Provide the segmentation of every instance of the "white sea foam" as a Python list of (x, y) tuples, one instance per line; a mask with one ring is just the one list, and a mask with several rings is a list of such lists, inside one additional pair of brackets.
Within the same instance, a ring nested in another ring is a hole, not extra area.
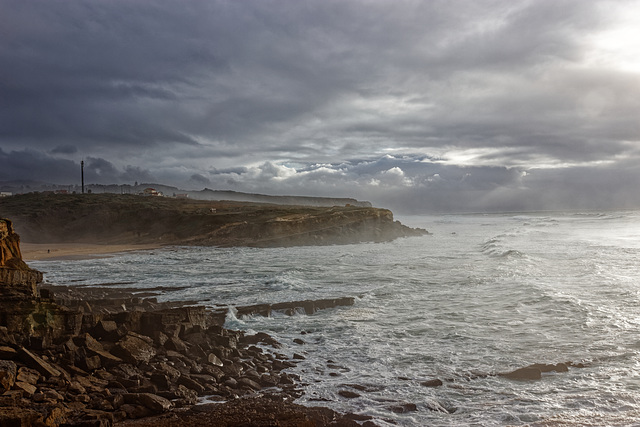
[[(63, 284), (133, 283), (112, 286), (177, 289), (163, 291), (160, 300), (196, 299), (208, 305), (236, 305), (348, 296), (357, 297), (354, 306), (324, 310), (312, 315), (237, 318), (233, 313), (227, 317), (227, 326), (239, 329), (270, 332), (284, 344), (286, 354), (300, 353), (307, 357), (295, 369), (306, 385), (302, 403), (373, 415), (381, 425), (543, 425), (632, 425), (637, 421), (640, 392), (636, 374), (640, 366), (640, 273), (637, 268), (640, 257), (640, 214), (636, 212), (592, 213), (581, 214), (455, 215), (399, 218), (406, 224), (429, 229), (433, 235), (380, 244), (268, 249), (174, 248), (123, 254), (111, 258), (79, 261), (45, 261), (29, 263), (45, 272), (47, 281)], [(569, 367), (569, 372), (544, 374), (541, 380), (520, 382), (493, 375), (536, 363), (570, 362), (584, 362), (586, 368)], [(416, 404), (417, 412), (396, 413), (391, 408), (405, 403)], [(360, 397), (346, 400), (337, 393), (344, 388), (358, 392)], [(445, 381), (442, 387), (425, 387), (420, 383), (437, 377)], [(305, 340), (305, 345), (294, 344), (295, 337)]]

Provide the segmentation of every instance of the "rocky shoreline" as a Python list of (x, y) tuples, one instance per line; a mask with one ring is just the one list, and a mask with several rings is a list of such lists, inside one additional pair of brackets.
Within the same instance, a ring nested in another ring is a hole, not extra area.
[[(223, 328), (224, 312), (186, 303), (157, 303), (156, 298), (142, 298), (120, 291), (104, 296), (105, 288), (81, 290), (71, 288), (43, 286), (37, 303), (56, 305), (60, 311), (54, 316), (67, 318), (64, 324), (73, 326), (73, 330), (52, 329), (37, 338), (0, 326), (0, 382), (3, 393), (0, 399), (0, 425), (56, 425), (107, 426), (164, 414), (160, 419), (168, 425), (180, 425), (185, 419), (208, 418), (208, 426), (215, 409), (218, 425), (252, 422), (259, 423), (260, 418), (271, 420), (265, 425), (359, 425), (352, 420), (367, 421), (366, 417), (344, 416), (327, 409), (305, 408), (291, 402), (301, 394), (296, 385), (299, 378), (285, 371), (304, 357), (295, 353), (292, 359), (277, 351), (281, 345), (267, 334), (246, 335), (242, 332)], [(281, 304), (274, 309), (293, 312), (326, 308), (334, 304), (349, 303), (349, 298)], [(206, 397), (206, 401), (223, 401), (228, 403), (193, 407)], [(241, 312), (258, 313), (258, 306), (237, 308)], [(248, 420), (249, 408), (263, 407)], [(157, 425), (157, 419), (133, 425)], [(81, 299), (72, 299), (69, 294), (83, 294)], [(236, 408), (247, 406), (242, 412)], [(58, 299), (55, 290), (62, 296)]]
[[(305, 408), (291, 402), (302, 393), (297, 386), (298, 377), (286, 371), (305, 357), (295, 353), (291, 359), (280, 351), (281, 345), (266, 333), (251, 335), (223, 328), (227, 309), (208, 309), (189, 302), (159, 303), (151, 291), (108, 287), (74, 287), (42, 285), (42, 274), (28, 267), (22, 259), (18, 237), (10, 220), (0, 219), (0, 426), (112, 426), (143, 419), (138, 425), (342, 425), (375, 425), (366, 417), (339, 414), (327, 408)], [(320, 300), (258, 305), (237, 308), (239, 313), (268, 315), (275, 309), (289, 314), (298, 313), (311, 314), (320, 309), (353, 304), (352, 297)], [(203, 401), (225, 403), (202, 405)]]

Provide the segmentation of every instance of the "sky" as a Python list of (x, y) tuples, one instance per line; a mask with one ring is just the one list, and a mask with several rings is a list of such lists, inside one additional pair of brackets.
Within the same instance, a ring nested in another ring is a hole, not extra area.
[(80, 161), (85, 161), (85, 183), (111, 184), (158, 183), (194, 190), (206, 188), (281, 195), (352, 197), (401, 213), (514, 211), (556, 209), (621, 209), (640, 207), (640, 0), (183, 0), (0, 0), (0, 181), (29, 180), (68, 185), (80, 183)]

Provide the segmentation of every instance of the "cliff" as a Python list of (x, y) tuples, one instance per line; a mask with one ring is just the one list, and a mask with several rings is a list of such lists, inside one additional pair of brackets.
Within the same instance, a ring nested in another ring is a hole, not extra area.
[(425, 234), (426, 230), (412, 229), (394, 221), (392, 211), (370, 207), (342, 206), (327, 207), (294, 206), (226, 201), (221, 202), (126, 195), (102, 194), (68, 195), (42, 194), (27, 194), (0, 199), (0, 215), (12, 218), (24, 240), (33, 243), (169, 244), (176, 245), (247, 246), (265, 247), (270, 246), (319, 245), (388, 241), (400, 237)]
[(19, 243), (21, 238), (14, 231), (12, 222), (6, 219), (0, 218), (0, 329), (8, 333), (49, 340), (77, 331), (80, 321), (78, 313), (72, 312), (46, 299), (39, 298), (36, 285), (42, 282), (43, 276), (41, 272), (32, 269), (22, 260)]
[(38, 271), (30, 269), (22, 259), (19, 244), (20, 238), (14, 231), (11, 221), (6, 219), (0, 218), (0, 292), (5, 298), (9, 296), (24, 297), (36, 297), (36, 284), (42, 281), (42, 274)]

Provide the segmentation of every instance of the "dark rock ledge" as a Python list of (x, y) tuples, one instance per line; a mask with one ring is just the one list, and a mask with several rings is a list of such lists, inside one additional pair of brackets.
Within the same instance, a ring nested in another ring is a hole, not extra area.
[[(133, 292), (103, 288), (86, 288), (44, 287), (34, 294), (34, 285), (42, 275), (20, 263), (19, 240), (8, 221), (0, 219), (0, 269), (21, 271), (2, 275), (3, 279), (12, 278), (10, 283), (0, 281), (0, 426), (110, 426), (116, 424), (153, 425), (332, 425), (375, 425), (366, 417), (339, 414), (327, 408), (307, 408), (291, 403), (301, 392), (296, 386), (297, 376), (286, 372), (296, 361), (277, 351), (280, 345), (267, 334), (246, 335), (242, 332), (223, 328), (224, 312), (193, 305), (160, 303), (154, 298), (141, 298)], [(353, 304), (353, 299), (307, 301), (270, 305), (268, 310), (312, 313), (316, 310), (342, 304)], [(209, 400), (227, 402), (207, 405), (195, 405), (205, 395)], [(266, 311), (261, 305), (259, 310), (239, 307), (237, 311), (255, 314)]]

